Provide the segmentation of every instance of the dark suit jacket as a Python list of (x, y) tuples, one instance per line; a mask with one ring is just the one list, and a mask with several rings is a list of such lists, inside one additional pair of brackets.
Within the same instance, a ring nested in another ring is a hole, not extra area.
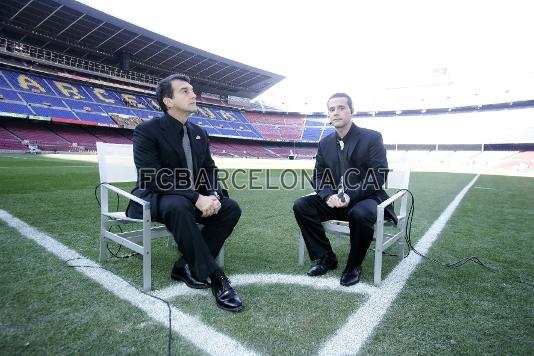
[[(386, 153), (381, 134), (376, 131), (358, 127), (353, 123), (348, 135), (343, 139), (345, 145), (340, 154), (345, 155), (347, 165), (345, 177), (345, 192), (350, 198), (350, 206), (361, 200), (369, 198), (374, 199), (380, 203), (387, 199), (388, 195), (382, 188), (387, 178), (387, 171), (388, 165)], [(338, 154), (339, 146), (337, 142), (337, 133), (335, 132), (321, 139), (319, 143), (312, 183), (317, 194), (324, 199), (337, 192), (339, 181), (341, 175)], [(391, 205), (386, 208), (385, 217), (397, 221), (393, 206)]]
[[(194, 205), (200, 193), (207, 195), (212, 194), (215, 190), (220, 196), (224, 195), (217, 182), (217, 169), (210, 153), (207, 133), (201, 127), (189, 122), (187, 124), (192, 154), (193, 168), (193, 177), (186, 177), (187, 171), (187, 165), (184, 151), (182, 145), (183, 125), (165, 113), (162, 117), (145, 122), (138, 126), (134, 131), (133, 140), (134, 161), (138, 172), (137, 186), (132, 190), (132, 194), (150, 202), (151, 215), (154, 220), (157, 216), (157, 203), (159, 195), (180, 195), (190, 200)], [(142, 209), (140, 205), (130, 201), (127, 211), (127, 216), (138, 218), (142, 216)], [(199, 182), (204, 184), (193, 184)]]

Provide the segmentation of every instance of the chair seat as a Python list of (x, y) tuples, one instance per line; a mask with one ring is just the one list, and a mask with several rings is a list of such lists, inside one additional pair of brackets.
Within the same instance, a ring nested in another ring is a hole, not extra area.
[(116, 220), (126, 221), (131, 222), (138, 222), (142, 223), (143, 221), (142, 219), (138, 219), (132, 218), (127, 217), (125, 212), (108, 212), (106, 213), (102, 213), (102, 215), (104, 215)]
[[(336, 220), (328, 220), (323, 222), (322, 221), (323, 227), (324, 227), (326, 231), (337, 232), (348, 234), (349, 234), (349, 223), (348, 221)], [(384, 226), (388, 227), (392, 227), (396, 226), (395, 222), (392, 220), (385, 220), (384, 222)]]

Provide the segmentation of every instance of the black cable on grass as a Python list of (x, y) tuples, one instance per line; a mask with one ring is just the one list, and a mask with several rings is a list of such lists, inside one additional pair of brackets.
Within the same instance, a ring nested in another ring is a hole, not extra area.
[[(111, 251), (111, 250), (108, 243), (106, 243), (106, 247), (108, 251), (114, 258), (123, 259), (129, 258), (131, 257), (140, 255), (139, 253), (135, 252), (133, 252), (127, 255), (118, 255), (119, 251), (120, 252), (122, 245), (119, 244), (119, 246), (116, 252)], [(121, 232), (122, 233), (123, 231), (121, 227), (119, 226), (117, 226)], [(113, 226), (112, 226), (107, 230), (110, 231), (112, 231), (111, 230)]]
[[(102, 185), (105, 184), (109, 184), (106, 182), (101, 182), (95, 186), (94, 192), (95, 198), (99, 207), (101, 207), (101, 203), (98, 197), (97, 192), (98, 188)], [(117, 202), (116, 209), (117, 211), (119, 207), (119, 194), (117, 193), (115, 193), (117, 198)]]
[(454, 268), (461, 267), (470, 262), (474, 263), (493, 273), (499, 273), (514, 278), (516, 282), (523, 283), (528, 285), (534, 287), (534, 280), (533, 278), (514, 274), (488, 265), (483, 262), (476, 256), (469, 256), (461, 259), (455, 262), (449, 263), (425, 255), (415, 249), (411, 241), (411, 233), (415, 202), (413, 194), (407, 189), (401, 189), (398, 191), (405, 191), (411, 196), (411, 203), (407, 218), (407, 221), (405, 227), (405, 240), (409, 248), (408, 254), (405, 257), (409, 255), (410, 250), (412, 251), (421, 257), (430, 261), (448, 268)]
[[(113, 258), (123, 259), (138, 255), (140, 254), (135, 252), (127, 255), (119, 256), (118, 253), (120, 252), (122, 245), (119, 245), (119, 246), (116, 252), (111, 251), (111, 250), (108, 244), (106, 242), (106, 248)], [(101, 207), (101, 203), (98, 197), (97, 193), (98, 189), (101, 185), (106, 184), (106, 182), (102, 182), (95, 186), (94, 192), (95, 198), (99, 207)], [(120, 198), (118, 193), (115, 193), (117, 198), (117, 202), (115, 210), (116, 212), (119, 208), (120, 202)], [(119, 226), (117, 227), (120, 229), (121, 233), (123, 232), (122, 228)], [(107, 231), (111, 231), (111, 226)]]
[[(166, 304), (168, 311), (168, 356), (172, 356), (172, 314), (169, 302), (159, 297), (152, 294), (146, 292), (140, 289), (134, 285), (129, 281), (123, 278), (124, 281), (137, 290), (142, 293), (146, 295), (156, 299)], [(65, 261), (65, 266), (73, 268), (93, 268), (102, 269), (107, 271), (113, 273), (112, 271), (101, 266), (85, 265), (74, 265), (68, 264), (69, 261), (85, 259), (81, 257), (69, 259)]]

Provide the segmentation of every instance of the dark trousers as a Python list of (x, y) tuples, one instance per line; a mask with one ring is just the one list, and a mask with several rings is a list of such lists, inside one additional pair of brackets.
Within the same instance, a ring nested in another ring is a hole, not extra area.
[[(225, 241), (233, 230), (241, 215), (241, 209), (234, 200), (227, 198), (221, 198), (221, 207), (218, 213), (207, 218), (201, 217), (201, 213), (189, 199), (175, 195), (161, 195), (158, 200), (158, 212), (157, 221), (163, 223), (172, 234), (182, 255), (182, 259), (176, 262), (180, 265), (186, 263), (190, 265), (192, 273), (198, 280), (204, 280), (211, 274), (219, 268), (215, 260)], [(205, 225), (201, 232), (196, 223)]]
[(319, 195), (307, 195), (296, 200), (293, 207), (295, 218), (299, 226), (311, 260), (315, 260), (319, 259), (328, 253), (332, 253), (332, 248), (323, 228), (321, 222), (333, 219), (349, 221), (351, 247), (346, 267), (348, 271), (362, 264), (373, 237), (374, 231), (374, 226), (377, 216), (377, 201), (373, 199), (365, 199), (352, 204), (347, 208), (330, 208)]

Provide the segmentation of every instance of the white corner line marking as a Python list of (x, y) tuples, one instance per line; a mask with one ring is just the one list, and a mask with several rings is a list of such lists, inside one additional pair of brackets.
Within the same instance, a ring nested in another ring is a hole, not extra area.
[[(339, 279), (332, 277), (310, 277), (301, 275), (283, 274), (239, 274), (229, 276), (233, 286), (241, 286), (253, 284), (265, 285), (274, 284), (279, 284), (296, 285), (304, 287), (308, 287), (321, 290), (332, 290), (347, 293), (371, 295), (377, 291), (377, 287), (362, 283), (349, 287), (344, 287), (339, 284)], [(187, 295), (201, 294), (203, 291), (191, 289), (182, 284), (174, 284), (170, 286), (154, 292), (157, 297), (168, 300), (175, 297)]]
[[(340, 328), (331, 338), (324, 343), (319, 353), (321, 355), (340, 355), (357, 354), (373, 332), (382, 319), (389, 307), (403, 287), (410, 276), (423, 258), (412, 252), (408, 257), (404, 259), (398, 264), (384, 281), (382, 286), (374, 293), (370, 297), (356, 312), (349, 316), (347, 323)], [(434, 222), (421, 239), (416, 243), (415, 249), (425, 255), (432, 244), (437, 238), (451, 216), (465, 195), (478, 178), (478, 174), (462, 189), (454, 199)]]
[[(197, 318), (184, 313), (171, 305), (172, 319), (172, 330), (186, 339), (201, 350), (213, 355), (257, 355), (254, 351), (250, 350), (235, 340), (217, 331), (213, 328), (204, 324)], [(149, 316), (164, 326), (168, 328), (168, 310), (167, 305), (147, 295), (142, 293), (127, 282), (109, 271), (99, 268), (73, 267), (79, 272), (90, 278), (118, 297), (141, 309)], [(0, 208), (0, 218), (9, 226), (15, 229), (26, 238), (33, 241), (64, 261), (76, 259), (68, 262), (72, 265), (79, 265), (100, 267), (97, 263), (83, 256), (47, 235), (41, 232)]]

